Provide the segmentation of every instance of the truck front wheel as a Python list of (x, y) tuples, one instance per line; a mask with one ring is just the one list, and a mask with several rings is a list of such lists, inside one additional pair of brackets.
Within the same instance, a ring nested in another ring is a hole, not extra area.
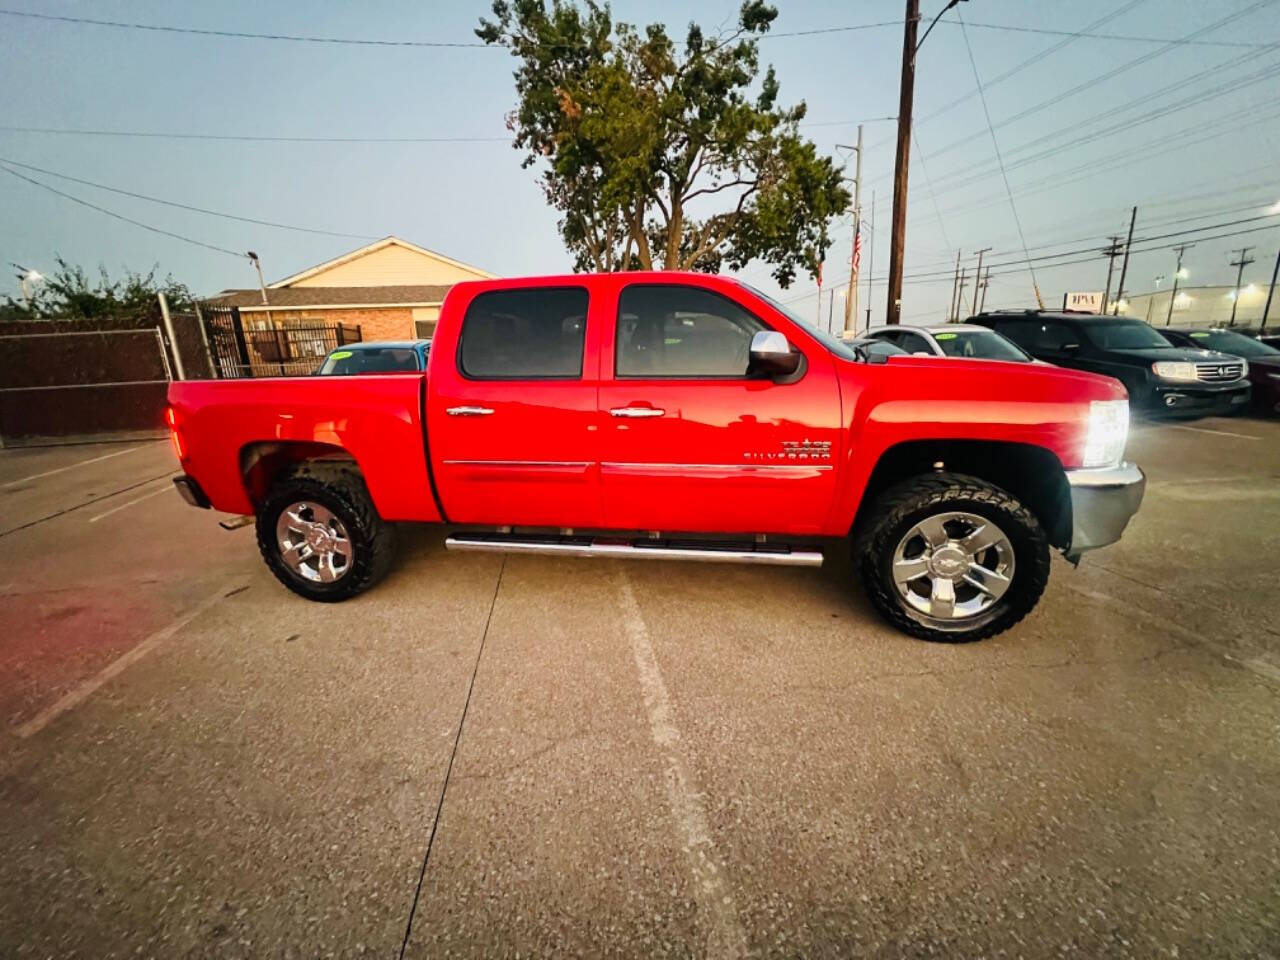
[(378, 515), (358, 470), (346, 463), (326, 463), (321, 461), (296, 465), (273, 483), (258, 510), (256, 528), (259, 547), (267, 566), (286, 587), (309, 600), (335, 602), (347, 599), (372, 586), (389, 568), (394, 551), (393, 530)]
[(971, 642), (993, 636), (1018, 622), (1035, 606), (1047, 583), (1049, 572), (1049, 543), (1035, 515), (1006, 491), (981, 479), (961, 474), (938, 473), (906, 480), (880, 495), (855, 538), (855, 562), (868, 596), (881, 614), (898, 629), (921, 639), (942, 642)]

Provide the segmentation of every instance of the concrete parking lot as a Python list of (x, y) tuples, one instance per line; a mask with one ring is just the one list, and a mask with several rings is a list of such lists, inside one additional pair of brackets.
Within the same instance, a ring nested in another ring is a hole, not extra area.
[(1149, 472), (1148, 500), (1122, 543), (1073, 568), (1060, 560), (1040, 608), (1014, 630), (974, 646), (918, 643), (881, 625), (840, 557), (815, 570), (445, 554), (437, 530), (405, 530), (398, 567), (375, 591), (342, 605), (310, 604), (284, 591), (259, 562), (251, 528), (225, 533), (214, 515), (185, 507), (167, 484), (175, 462), (163, 442), (0, 451), (0, 852), (0, 955), (16, 957), (583, 955), (680, 956), (1256, 956), (1280, 954), (1280, 657), (1280, 421), (1213, 420), (1135, 428), (1129, 455)]

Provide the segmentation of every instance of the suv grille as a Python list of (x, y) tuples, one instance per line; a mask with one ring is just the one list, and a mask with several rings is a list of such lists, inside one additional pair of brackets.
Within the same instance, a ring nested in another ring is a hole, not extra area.
[(1212, 363), (1196, 363), (1197, 379), (1203, 382), (1226, 382), (1236, 380), (1242, 377), (1244, 369), (1243, 364), (1238, 361), (1234, 362)]

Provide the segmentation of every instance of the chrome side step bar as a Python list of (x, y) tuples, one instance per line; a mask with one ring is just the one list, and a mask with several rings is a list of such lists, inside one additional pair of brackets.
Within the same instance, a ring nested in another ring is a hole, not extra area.
[(722, 548), (712, 545), (692, 546), (651, 545), (641, 542), (595, 538), (554, 539), (548, 538), (505, 538), (459, 534), (446, 537), (445, 548), (456, 551), (543, 554), (577, 557), (609, 557), (623, 559), (651, 559), (803, 566), (817, 567), (823, 564), (823, 553), (817, 550), (801, 550), (785, 548), (753, 549), (746, 545)]

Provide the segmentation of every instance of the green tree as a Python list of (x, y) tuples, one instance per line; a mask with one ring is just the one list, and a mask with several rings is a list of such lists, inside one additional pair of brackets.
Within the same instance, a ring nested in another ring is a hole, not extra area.
[(0, 307), (0, 320), (67, 319), (88, 319), (106, 316), (149, 312), (156, 304), (156, 294), (164, 291), (173, 310), (191, 309), (193, 299), (187, 287), (168, 276), (157, 278), (158, 264), (145, 274), (126, 270), (123, 280), (112, 280), (105, 267), (100, 265), (97, 282), (92, 282), (83, 267), (69, 264), (60, 256), (55, 258), (57, 269), (42, 280), (32, 284), (30, 305), (9, 296)]
[(771, 65), (761, 78), (757, 42), (777, 16), (762, 0), (744, 2), (735, 31), (709, 39), (695, 23), (690, 25), (682, 48), (672, 41), (661, 23), (643, 29), (613, 23), (609, 7), (589, 0), (584, 5), (558, 0), (494, 0), (492, 20), (482, 19), (477, 35), (488, 43), (507, 46), (520, 63), (515, 73), (518, 106), (507, 118), (517, 148), (527, 151), (524, 167), (545, 163), (541, 183), (549, 202), (561, 213), (560, 232), (579, 269), (603, 271), (661, 268), (708, 271), (741, 267), (756, 259), (770, 263), (777, 282), (788, 286), (800, 268), (814, 274), (829, 244), (828, 226), (851, 202), (836, 164), (797, 132), (806, 105), (778, 106), (779, 84)]

